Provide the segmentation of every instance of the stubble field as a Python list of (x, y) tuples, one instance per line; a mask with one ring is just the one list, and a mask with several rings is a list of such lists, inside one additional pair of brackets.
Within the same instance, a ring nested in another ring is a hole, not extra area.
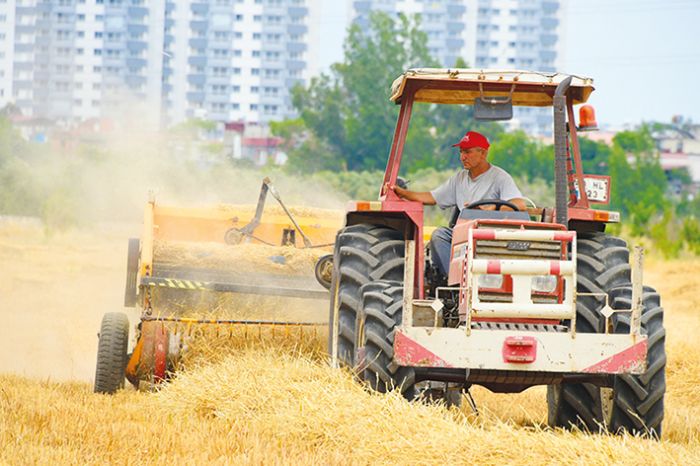
[[(92, 389), (99, 323), (103, 313), (122, 310), (127, 237), (139, 235), (139, 225), (103, 225), (92, 230), (48, 237), (31, 221), (0, 224), (0, 464), (135, 464), (344, 463), (348, 464), (391, 463), (431, 464), (448, 462), (490, 464), (700, 464), (700, 350), (698, 346), (700, 294), (700, 259), (665, 261), (652, 257), (647, 260), (644, 281), (660, 290), (666, 314), (668, 367), (664, 439), (659, 441), (547, 429), (545, 390), (537, 387), (516, 395), (495, 395), (477, 387), (472, 391), (482, 414), (475, 416), (466, 404), (462, 410), (408, 403), (394, 395), (374, 395), (352, 380), (351, 374), (327, 368), (322, 355), (323, 335), (306, 334), (300, 346), (295, 335), (279, 335), (272, 341), (233, 341), (231, 354), (219, 356), (214, 363), (194, 367), (157, 393), (145, 393), (127, 389), (114, 396), (94, 395)], [(133, 324), (139, 316), (128, 311)]]

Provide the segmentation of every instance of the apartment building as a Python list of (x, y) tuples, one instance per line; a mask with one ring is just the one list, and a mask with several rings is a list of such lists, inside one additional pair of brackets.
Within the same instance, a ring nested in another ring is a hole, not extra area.
[(192, 1), (168, 2), (165, 12), (163, 86), (162, 98), (167, 124), (194, 117), (223, 121), (265, 122), (286, 118), (294, 114), (289, 91), (295, 83), (303, 81), (306, 64), (305, 57), (308, 47), (306, 42), (308, 9), (303, 0), (216, 0), (212, 2)]
[(12, 101), (13, 83), (13, 78), (14, 40), (15, 32), (14, 28), (15, 20), (15, 0), (7, 0), (4, 2), (0, 2), (0, 109)]
[(167, 126), (195, 117), (225, 122), (235, 120), (258, 123), (281, 119), (294, 114), (289, 91), (294, 84), (303, 81), (306, 68), (308, 8), (303, 0), (12, 0), (0, 3), (0, 71), (8, 79), (0, 79), (0, 102), (14, 102), (26, 116), (71, 123), (138, 110), (139, 116), (156, 124)]

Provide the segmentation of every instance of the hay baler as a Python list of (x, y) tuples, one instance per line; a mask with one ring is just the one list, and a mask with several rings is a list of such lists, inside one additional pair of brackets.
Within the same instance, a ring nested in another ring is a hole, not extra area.
[[(128, 307), (137, 307), (141, 312), (132, 353), (127, 354), (130, 323), (125, 313), (109, 313), (104, 316), (100, 330), (95, 385), (95, 392), (112, 393), (123, 386), (125, 377), (137, 387), (145, 381), (145, 386), (162, 381), (176, 368), (194, 327), (215, 326), (230, 328), (237, 326), (313, 327), (327, 324), (323, 318), (315, 318), (313, 312), (282, 311), (296, 303), (295, 309), (319, 308), (328, 297), (328, 290), (321, 286), (314, 275), (314, 262), (318, 274), (322, 275), (329, 262), (324, 251), (333, 241), (342, 219), (338, 212), (320, 209), (286, 208), (268, 179), (264, 179), (257, 206), (224, 205), (202, 208), (171, 207), (158, 204), (151, 198), (145, 208), (142, 237), (129, 240), (126, 284), (124, 304)], [(269, 193), (279, 200), (281, 208), (264, 209), (265, 197)]]

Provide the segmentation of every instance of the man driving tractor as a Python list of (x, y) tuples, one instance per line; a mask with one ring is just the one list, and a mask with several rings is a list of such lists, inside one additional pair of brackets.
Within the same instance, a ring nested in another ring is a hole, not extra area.
[[(460, 159), (464, 168), (458, 172), (434, 190), (422, 192), (411, 191), (395, 185), (388, 187), (400, 197), (409, 200), (421, 202), (426, 205), (437, 205), (442, 209), (458, 207), (460, 211), (465, 208), (477, 208), (485, 210), (493, 210), (501, 207), (505, 210), (527, 210), (526, 202), (512, 178), (505, 170), (486, 161), (490, 144), (485, 136), (477, 132), (468, 131), (460, 141), (452, 146), (459, 148)], [(430, 244), (431, 252), (436, 267), (441, 275), (446, 275), (450, 258), (452, 238), (452, 228), (440, 227), (433, 233)], [(505, 201), (513, 206), (490, 203), (476, 206), (481, 201)]]

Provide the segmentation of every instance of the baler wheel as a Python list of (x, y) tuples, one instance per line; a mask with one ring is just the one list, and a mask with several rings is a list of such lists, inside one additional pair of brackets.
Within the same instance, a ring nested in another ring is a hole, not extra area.
[(331, 285), (332, 278), (333, 264), (333, 254), (327, 254), (318, 259), (315, 265), (315, 277), (319, 284), (321, 284), (325, 289), (330, 289)]
[[(378, 280), (402, 280), (405, 244), (400, 232), (387, 227), (368, 224), (357, 224), (342, 229), (337, 235), (334, 252), (329, 323), (330, 327), (328, 348), (331, 355), (334, 349), (333, 342), (337, 337), (337, 357), (340, 365), (354, 368), (357, 337), (356, 323), (361, 307), (362, 295), (360, 289), (365, 284)], [(334, 316), (336, 302), (338, 306), (338, 318), (337, 323)]]
[(94, 392), (111, 394), (124, 387), (125, 371), (127, 360), (127, 350), (129, 331), (129, 324), (128, 317), (123, 313), (106, 313), (102, 320), (99, 336)]

